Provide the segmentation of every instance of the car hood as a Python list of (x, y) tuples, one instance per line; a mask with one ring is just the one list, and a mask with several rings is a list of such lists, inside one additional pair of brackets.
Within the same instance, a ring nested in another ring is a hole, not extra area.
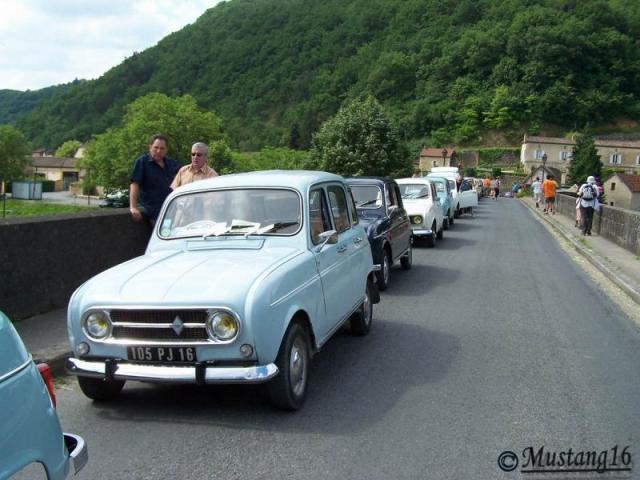
[(261, 274), (302, 253), (300, 249), (279, 247), (250, 250), (229, 250), (163, 251), (149, 253), (106, 271), (94, 278), (84, 286), (82, 298), (83, 309), (91, 305), (171, 304), (178, 305), (225, 304), (242, 302), (251, 287)]
[(413, 200), (409, 199), (407, 200), (403, 200), (404, 207), (408, 215), (421, 214), (421, 215), (430, 208), (432, 204), (430, 200)]

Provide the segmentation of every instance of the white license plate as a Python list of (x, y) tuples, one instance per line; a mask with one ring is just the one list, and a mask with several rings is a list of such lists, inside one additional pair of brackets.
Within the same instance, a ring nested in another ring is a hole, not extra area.
[(134, 361), (147, 362), (174, 363), (192, 363), (197, 361), (196, 350), (194, 347), (166, 347), (144, 346), (128, 346), (127, 353), (128, 360)]

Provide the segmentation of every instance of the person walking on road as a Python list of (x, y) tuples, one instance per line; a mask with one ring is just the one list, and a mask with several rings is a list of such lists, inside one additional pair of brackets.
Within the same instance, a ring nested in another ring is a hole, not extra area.
[(539, 205), (542, 201), (542, 184), (539, 177), (536, 177), (535, 181), (533, 182), (531, 187), (532, 189), (533, 196), (535, 201), (536, 208), (539, 208)]
[(581, 186), (578, 192), (578, 195), (580, 199), (580, 211), (582, 235), (591, 235), (593, 216), (594, 211), (598, 194), (598, 193), (594, 176), (589, 176), (586, 183)]
[[(152, 226), (154, 226), (164, 201), (171, 191), (170, 185), (179, 169), (179, 164), (167, 156), (167, 139), (163, 135), (157, 134), (151, 137), (149, 144), (149, 153), (143, 155), (136, 159), (131, 176), (130, 191), (130, 212), (133, 220), (137, 222), (146, 217)], [(138, 201), (139, 200), (143, 209), (139, 209)]]
[(550, 213), (555, 215), (555, 201), (557, 185), (552, 175), (548, 174), (545, 180), (542, 185), (542, 190), (545, 201), (544, 213)]
[(497, 197), (498, 199), (500, 193), (500, 189), (501, 183), (499, 178), (496, 178), (495, 180), (494, 193), (494, 200), (498, 201), (497, 200)]

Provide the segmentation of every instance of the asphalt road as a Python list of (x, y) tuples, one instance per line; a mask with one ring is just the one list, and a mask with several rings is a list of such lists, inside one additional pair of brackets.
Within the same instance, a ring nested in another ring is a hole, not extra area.
[[(636, 459), (640, 450), (640, 336), (638, 329), (563, 252), (548, 231), (516, 200), (482, 201), (474, 217), (461, 217), (434, 249), (416, 248), (412, 271), (393, 270), (390, 285), (374, 312), (374, 327), (369, 337), (353, 338), (347, 330), (338, 332), (313, 362), (308, 400), (301, 411), (290, 415), (273, 410), (256, 387), (226, 387), (158, 386), (129, 383), (118, 400), (108, 404), (95, 404), (83, 397), (73, 379), (63, 379), (58, 388), (58, 411), (66, 431), (82, 434), (89, 444), (90, 461), (79, 479), (418, 479), (567, 478), (523, 473), (528, 446), (548, 452), (586, 452), (607, 453), (607, 467), (621, 467), (623, 447)], [(505, 474), (498, 466), (498, 456), (506, 450), (515, 452), (520, 463), (514, 471)], [(621, 478), (640, 478), (640, 464), (635, 470), (615, 473)], [(583, 473), (570, 478), (594, 478)]]

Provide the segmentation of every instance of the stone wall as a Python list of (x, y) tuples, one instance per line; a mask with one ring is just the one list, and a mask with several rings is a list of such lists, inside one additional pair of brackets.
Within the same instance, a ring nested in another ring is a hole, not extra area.
[[(592, 231), (612, 241), (635, 254), (640, 255), (640, 212), (604, 205), (603, 204), (600, 213), (594, 213), (593, 227)], [(575, 214), (576, 198), (575, 194), (559, 194), (557, 198), (557, 212), (575, 219)]]
[(150, 231), (143, 223), (132, 223), (127, 210), (105, 209), (83, 214), (63, 215), (47, 217), (0, 220), (0, 309), (13, 319), (23, 318), (66, 306), (72, 292), (85, 281), (103, 270), (144, 253)]

